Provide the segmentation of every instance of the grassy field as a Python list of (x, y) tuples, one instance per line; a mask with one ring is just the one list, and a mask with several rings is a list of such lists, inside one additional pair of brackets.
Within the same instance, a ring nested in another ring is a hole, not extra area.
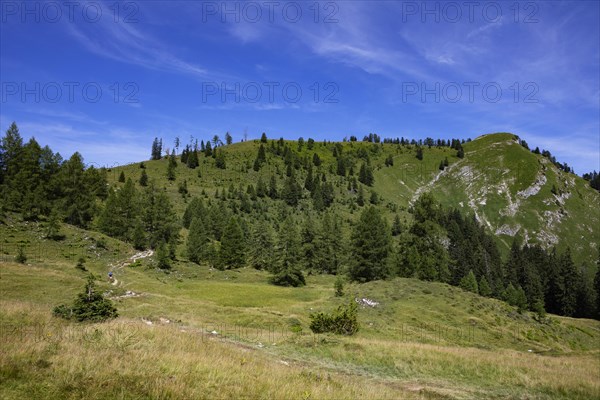
[[(600, 322), (551, 316), (540, 321), (501, 302), (484, 298), (444, 284), (404, 279), (345, 286), (345, 297), (334, 297), (333, 276), (308, 276), (306, 288), (285, 288), (268, 285), (266, 273), (245, 268), (237, 271), (218, 271), (179, 260), (169, 274), (154, 269), (152, 256), (131, 264), (124, 263), (136, 252), (125, 244), (96, 233), (63, 226), (64, 240), (57, 242), (41, 239), (41, 226), (10, 218), (0, 229), (1, 244), (0, 285), (0, 325), (2, 329), (0, 360), (0, 397), (8, 399), (37, 398), (236, 398), (315, 399), (319, 398), (462, 399), (600, 399)], [(98, 285), (108, 296), (114, 298), (121, 317), (105, 324), (75, 324), (51, 316), (53, 306), (71, 301), (82, 290), (87, 272), (75, 267), (79, 257), (85, 257), (85, 268), (99, 277)], [(358, 297), (378, 301), (379, 305), (359, 307), (360, 330), (355, 336), (313, 335), (308, 328), (310, 312), (331, 310)], [(29, 259), (25, 265), (12, 262), (17, 244), (25, 244)], [(105, 278), (112, 269), (119, 284), (112, 286)]]

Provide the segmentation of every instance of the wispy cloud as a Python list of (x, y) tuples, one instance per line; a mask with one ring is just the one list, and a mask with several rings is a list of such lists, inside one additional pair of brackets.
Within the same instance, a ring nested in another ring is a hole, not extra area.
[[(115, 23), (109, 18), (102, 18), (95, 24), (82, 24), (64, 23), (67, 33), (89, 51), (97, 55), (114, 60), (156, 70), (168, 71), (185, 74), (201, 78), (207, 78), (210, 74), (208, 70), (201, 66), (184, 60), (180, 58), (167, 49), (166, 45), (163, 45), (159, 39), (138, 29), (132, 23)], [(103, 11), (110, 15), (110, 10), (106, 9)], [(107, 7), (103, 3), (103, 8)]]

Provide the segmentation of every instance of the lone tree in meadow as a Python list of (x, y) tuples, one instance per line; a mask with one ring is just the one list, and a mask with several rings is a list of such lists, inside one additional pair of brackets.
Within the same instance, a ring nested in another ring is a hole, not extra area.
[(90, 274), (87, 280), (84, 291), (79, 294), (71, 307), (63, 304), (54, 308), (53, 312), (55, 316), (61, 317), (67, 319), (74, 319), (80, 322), (86, 321), (99, 322), (118, 317), (117, 310), (109, 299), (104, 298), (97, 288), (94, 280), (94, 276)]

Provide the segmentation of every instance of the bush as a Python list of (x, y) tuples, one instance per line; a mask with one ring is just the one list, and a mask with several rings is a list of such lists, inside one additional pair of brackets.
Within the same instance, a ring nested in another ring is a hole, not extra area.
[(18, 251), (18, 252), (15, 258), (16, 262), (23, 264), (27, 261), (27, 257), (25, 253), (24, 246), (19, 246)]
[(297, 287), (306, 285), (304, 274), (300, 270), (292, 268), (288, 268), (274, 275), (270, 280), (271, 283), (280, 286), (286, 286)]
[(118, 316), (117, 310), (110, 300), (104, 298), (102, 294), (97, 292), (93, 275), (89, 275), (84, 291), (78, 295), (71, 308), (63, 304), (55, 307), (52, 312), (55, 316), (67, 319), (74, 319), (80, 322), (86, 321), (97, 322), (101, 322)]
[(342, 297), (344, 294), (344, 281), (342, 277), (340, 276), (338, 276), (335, 281), (334, 283), (335, 295), (337, 297)]
[(337, 334), (352, 335), (358, 331), (359, 327), (357, 316), (357, 303), (351, 302), (347, 307), (341, 306), (333, 313), (329, 314), (321, 312), (309, 315), (311, 319), (310, 328), (314, 333), (322, 333), (329, 332)]

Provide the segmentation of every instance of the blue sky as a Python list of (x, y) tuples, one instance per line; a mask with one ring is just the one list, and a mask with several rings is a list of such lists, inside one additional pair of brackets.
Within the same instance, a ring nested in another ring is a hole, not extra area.
[(518, 134), (532, 145), (547, 149), (580, 173), (600, 169), (600, 9), (597, 1), (559, 2), (409, 2), (405, 1), (271, 2), (165, 2), (157, 1), (29, 2), (3, 0), (0, 4), (0, 127), (4, 132), (14, 120), (25, 138), (31, 136), (67, 157), (78, 149), (89, 164), (112, 165), (148, 159), (153, 137), (161, 137), (169, 148), (177, 136), (185, 143), (231, 132), (235, 141), (259, 137), (263, 131), (270, 137), (340, 140), (353, 134), (361, 138), (372, 131), (384, 137), (432, 138), (476, 137), (483, 133), (506, 131)]

